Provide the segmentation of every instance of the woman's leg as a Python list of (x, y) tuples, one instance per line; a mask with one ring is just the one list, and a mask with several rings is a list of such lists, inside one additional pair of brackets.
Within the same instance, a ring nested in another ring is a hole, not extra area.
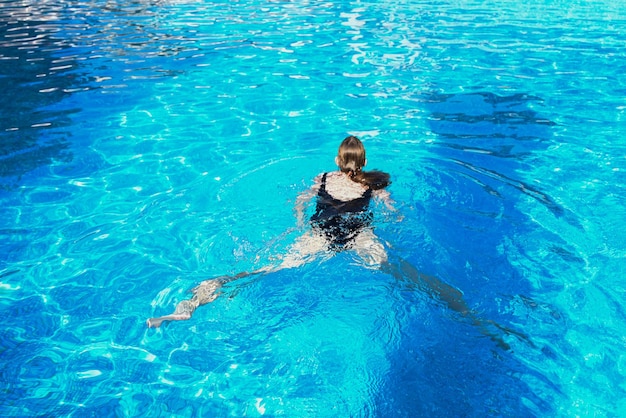
[(372, 267), (379, 268), (383, 263), (387, 262), (387, 252), (385, 247), (374, 233), (372, 229), (367, 228), (363, 230), (355, 237), (351, 248), (355, 251), (359, 258), (362, 260), (366, 267)]
[(268, 266), (252, 272), (243, 272), (233, 276), (222, 276), (214, 279), (206, 280), (202, 282), (192, 290), (193, 296), (189, 299), (181, 301), (176, 307), (174, 312), (168, 315), (148, 319), (147, 322), (148, 327), (158, 328), (163, 322), (172, 321), (186, 320), (190, 319), (194, 312), (198, 307), (214, 301), (219, 295), (218, 291), (224, 284), (241, 278), (259, 274), (265, 274), (286, 268), (292, 268), (300, 266), (308, 262), (312, 261), (315, 257), (326, 249), (327, 243), (324, 237), (318, 234), (312, 232), (308, 232), (297, 239), (277, 266)]
[(442, 301), (451, 309), (459, 313), (470, 320), (474, 326), (478, 327), (480, 331), (483, 335), (487, 336), (501, 348), (508, 351), (510, 347), (502, 338), (502, 337), (487, 327), (487, 323), (508, 334), (513, 334), (527, 340), (527, 337), (501, 326), (492, 320), (484, 321), (479, 318), (474, 311), (469, 308), (464, 299), (461, 291), (435, 277), (426, 275), (418, 270), (411, 264), (405, 260), (399, 258), (397, 265), (390, 263), (386, 261), (381, 265), (381, 269), (390, 274), (399, 280), (403, 280), (407, 279), (416, 284), (419, 289), (427, 294), (434, 299)]
[(488, 328), (486, 324), (490, 324), (508, 334), (514, 334), (526, 340), (523, 335), (507, 329), (492, 321), (483, 321), (469, 308), (464, 299), (462, 292), (437, 278), (423, 274), (407, 261), (400, 258), (397, 265), (389, 262), (385, 248), (371, 229), (365, 229), (355, 238), (353, 248), (367, 267), (377, 267), (399, 280), (409, 280), (417, 285), (418, 289), (424, 292), (434, 299), (442, 301), (451, 309), (470, 319), (473, 325), (478, 327), (481, 333), (491, 338), (502, 349), (509, 350), (510, 346), (498, 335)]
[(289, 248), (285, 255), (283, 256), (279, 265), (275, 267), (266, 269), (269, 271), (275, 271), (286, 268), (295, 268), (311, 262), (321, 254), (328, 251), (328, 241), (322, 234), (315, 231), (308, 231), (297, 239)]

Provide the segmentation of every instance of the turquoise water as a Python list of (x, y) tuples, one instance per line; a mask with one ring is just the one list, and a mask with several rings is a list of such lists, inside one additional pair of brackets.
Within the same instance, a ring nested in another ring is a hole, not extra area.
[[(626, 3), (607, 1), (419, 1), (371, 2), (247, 1), (225, 2), (0, 1), (0, 84), (3, 90), (0, 117), (0, 416), (275, 416), (316, 417), (513, 416), (626, 416), (625, 293), (625, 114)], [(338, 142), (349, 133), (364, 139), (370, 166), (392, 173), (391, 191), (404, 220), (378, 210), (375, 232), (390, 245), (390, 253), (462, 290), (467, 303), (482, 316), (528, 338), (502, 334), (512, 350), (502, 350), (475, 327), (434, 299), (382, 272), (361, 267), (351, 253), (227, 286), (224, 296), (198, 310), (191, 321), (170, 324), (158, 330), (146, 329), (145, 318), (168, 313), (202, 279), (259, 268), (274, 261), (298, 235), (292, 209), (295, 198), (319, 172), (331, 170)]]

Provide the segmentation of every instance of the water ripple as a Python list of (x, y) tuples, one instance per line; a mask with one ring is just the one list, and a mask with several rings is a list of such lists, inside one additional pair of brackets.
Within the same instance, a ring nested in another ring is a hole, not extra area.
[[(624, 119), (624, 10), (618, 3), (605, 1), (556, 3), (491, 1), (365, 3), (290, 1), (191, 2), (187, 1), (5, 1), (0, 1), (0, 76), (5, 99), (0, 104), (0, 246), (0, 303), (1, 411), (8, 415), (276, 415), (403, 416), (445, 414), (458, 416), (609, 415), (623, 406), (624, 356), (618, 351), (624, 313), (619, 280), (626, 241), (618, 232), (623, 222), (624, 171), (620, 124)], [(370, 166), (393, 172), (392, 190), (405, 221), (377, 220), (376, 231), (397, 254), (460, 289), (471, 307), (504, 327), (528, 334), (532, 345), (511, 336), (512, 353), (501, 353), (474, 328), (427, 296), (381, 273), (360, 269), (347, 253), (303, 268), (226, 286), (221, 298), (197, 311), (193, 320), (147, 331), (144, 317), (172, 309), (200, 279), (265, 266), (295, 238), (291, 205), (317, 172), (331, 169), (337, 140), (347, 132), (362, 136), (368, 147)]]

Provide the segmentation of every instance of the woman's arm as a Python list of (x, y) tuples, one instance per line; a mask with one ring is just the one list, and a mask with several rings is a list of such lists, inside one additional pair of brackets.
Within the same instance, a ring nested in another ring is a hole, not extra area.
[(296, 214), (297, 224), (298, 227), (303, 227), (305, 223), (305, 217), (304, 213), (306, 204), (312, 200), (318, 193), (321, 182), (321, 174), (314, 178), (314, 185), (310, 188), (300, 193), (296, 199), (294, 209)]

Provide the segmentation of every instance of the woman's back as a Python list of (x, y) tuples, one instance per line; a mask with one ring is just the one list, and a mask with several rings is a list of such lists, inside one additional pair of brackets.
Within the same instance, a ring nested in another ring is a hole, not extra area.
[(356, 182), (349, 178), (349, 176), (339, 171), (337, 171), (326, 174), (325, 189), (332, 198), (343, 202), (361, 198), (368, 189), (366, 185)]

